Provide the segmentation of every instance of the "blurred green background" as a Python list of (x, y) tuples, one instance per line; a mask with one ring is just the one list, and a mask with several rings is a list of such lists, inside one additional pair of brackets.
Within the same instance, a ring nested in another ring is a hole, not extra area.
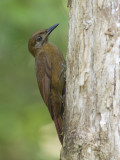
[(52, 33), (50, 37), (50, 41), (57, 45), (64, 54), (64, 57), (67, 51), (68, 29), (68, 15), (67, 0), (0, 0), (0, 160), (57, 160), (59, 156), (60, 149), (61, 147), (57, 137), (56, 131), (53, 123), (50, 117), (47, 109), (42, 100), (38, 89), (35, 72), (34, 58), (30, 54), (28, 51), (27, 45), (29, 37), (37, 30), (47, 28), (57, 23), (60, 23), (59, 27)]

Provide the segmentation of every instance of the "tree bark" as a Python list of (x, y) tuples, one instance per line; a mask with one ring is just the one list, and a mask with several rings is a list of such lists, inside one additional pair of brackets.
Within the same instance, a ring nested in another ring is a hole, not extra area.
[(64, 126), (64, 141), (63, 148), (61, 154), (61, 159), (64, 160), (120, 160), (120, 0), (72, 0), (71, 2), (69, 14), (69, 39), (68, 46), (67, 63), (66, 80), (67, 84), (66, 91), (66, 102)]

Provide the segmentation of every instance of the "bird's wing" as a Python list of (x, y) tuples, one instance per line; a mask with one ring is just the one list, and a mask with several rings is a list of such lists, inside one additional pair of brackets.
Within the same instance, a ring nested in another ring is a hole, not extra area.
[(53, 118), (53, 114), (51, 106), (50, 98), (51, 86), (51, 62), (48, 58), (44, 52), (43, 56), (39, 57), (36, 58), (36, 72), (37, 80), (40, 92), (43, 99), (48, 108), (52, 118)]
[(36, 72), (38, 84), (40, 92), (44, 100), (44, 101), (48, 108), (52, 118), (54, 121), (58, 135), (58, 136), (62, 145), (63, 141), (62, 128), (62, 120), (61, 116), (59, 116), (57, 115), (55, 110), (55, 106), (51, 106), (53, 105), (51, 97), (51, 91), (52, 79), (51, 81), (52, 77), (52, 73), (51, 75), (52, 69), (51, 62), (46, 54), (45, 53), (41, 56), (36, 58)]

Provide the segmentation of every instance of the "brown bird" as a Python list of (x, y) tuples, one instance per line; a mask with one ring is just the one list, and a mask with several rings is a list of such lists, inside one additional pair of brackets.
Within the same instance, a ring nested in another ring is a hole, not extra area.
[(35, 58), (36, 74), (38, 84), (41, 95), (44, 101), (47, 106), (51, 116), (54, 121), (58, 135), (61, 145), (63, 142), (63, 137), (62, 128), (63, 120), (62, 115), (63, 117), (65, 90), (65, 61), (63, 56), (59, 49), (54, 45), (49, 42), (48, 41), (48, 37), (50, 34), (59, 24), (56, 24), (47, 29), (41, 30), (40, 30), (32, 35), (29, 41), (28, 46), (29, 50)]

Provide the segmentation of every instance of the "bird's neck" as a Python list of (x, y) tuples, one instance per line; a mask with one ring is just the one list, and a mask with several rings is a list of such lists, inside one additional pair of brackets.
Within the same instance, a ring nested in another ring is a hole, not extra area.
[(44, 51), (49, 52), (54, 52), (54, 51), (57, 47), (53, 44), (49, 42), (48, 42), (44, 44), (42, 48)]
[(55, 51), (57, 48), (55, 45), (49, 42), (45, 43), (44, 43), (41, 48), (36, 49), (34, 53), (35, 58), (36, 56), (40, 56), (41, 57), (44, 53), (48, 55), (53, 55), (51, 54), (55, 53)]

